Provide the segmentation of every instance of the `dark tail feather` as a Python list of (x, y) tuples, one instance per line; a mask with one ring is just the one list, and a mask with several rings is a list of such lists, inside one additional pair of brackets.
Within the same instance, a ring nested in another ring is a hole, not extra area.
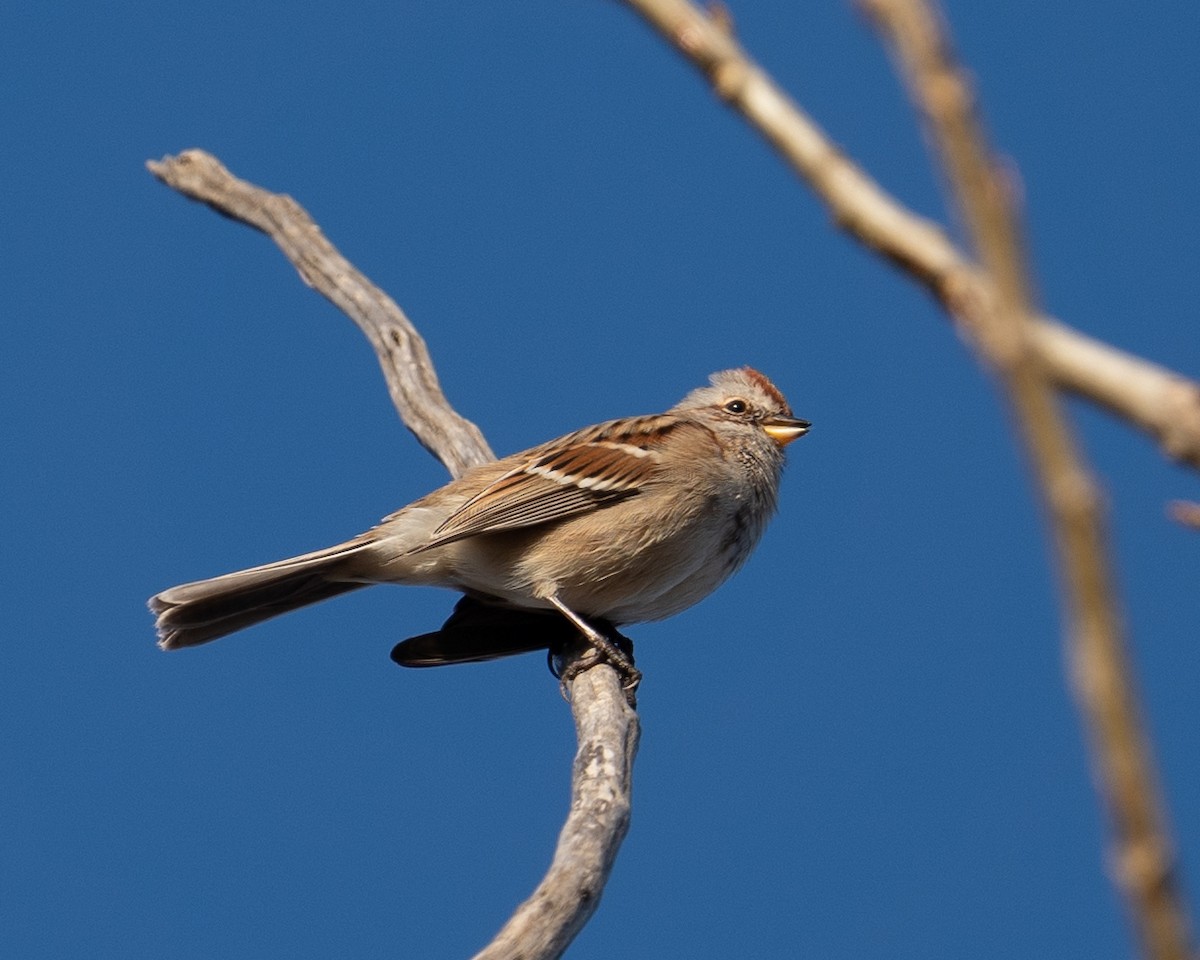
[(320, 551), (206, 580), (173, 587), (150, 599), (149, 607), (155, 615), (160, 647), (166, 650), (202, 644), (287, 612), (363, 587), (366, 583), (341, 578), (348, 557), (366, 545), (366, 541), (356, 540)]
[[(458, 601), (452, 614), (440, 630), (407, 639), (393, 647), (391, 659), (403, 667), (424, 667), (485, 661), (545, 649), (555, 650), (580, 637), (578, 630), (557, 611), (524, 610), (490, 605), (466, 595)], [(618, 644), (630, 642), (605, 621), (593, 619), (591, 624)]]

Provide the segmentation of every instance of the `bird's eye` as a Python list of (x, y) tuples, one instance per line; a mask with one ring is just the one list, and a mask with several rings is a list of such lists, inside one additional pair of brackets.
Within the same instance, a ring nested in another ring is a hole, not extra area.
[(746, 413), (748, 406), (747, 402), (739, 398), (728, 400), (724, 405), (724, 410), (729, 413), (739, 415)]

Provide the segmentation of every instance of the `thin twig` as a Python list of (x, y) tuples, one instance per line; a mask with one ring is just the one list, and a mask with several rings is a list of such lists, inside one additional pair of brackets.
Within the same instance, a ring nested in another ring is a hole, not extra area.
[[(332, 246), (309, 215), (289, 196), (274, 194), (231, 175), (215, 157), (195, 149), (146, 165), (158, 179), (189, 197), (269, 235), (298, 270), (303, 280), (338, 306), (359, 325), (374, 347), (400, 418), (455, 477), (474, 465), (494, 458), (479, 428), (456, 413), (442, 394), (424, 341), (395, 302), (360, 273)], [(560, 956), (593, 914), (628, 827), (633, 763), (640, 731), (637, 713), (629, 706), (615, 670), (603, 662), (577, 674), (570, 688), (579, 746), (573, 770), (570, 813), (561, 832), (553, 863), (544, 880), (479, 957), (493, 959), (551, 960)], [(566, 668), (590, 651), (590, 644), (564, 653), (560, 666)]]
[(1200, 503), (1188, 501), (1174, 501), (1168, 505), (1170, 516), (1179, 523), (1193, 529), (1200, 530)]
[(984, 322), (975, 339), (983, 361), (993, 367), (1005, 389), (1049, 515), (1064, 594), (1068, 655), (1075, 694), (1081, 708), (1101, 794), (1111, 820), (1111, 845), (1117, 876), (1145, 955), (1156, 960), (1184, 960), (1191, 955), (1189, 925), (1184, 900), (1173, 875), (1173, 856), (1149, 743), (1142, 725), (1133, 678), (1126, 651), (1109, 561), (1099, 491), (1072, 434), (1039, 351), (1031, 341), (1032, 301), (1019, 226), (1006, 180), (992, 156), (977, 118), (973, 93), (951, 51), (946, 24), (929, 0), (871, 0), (869, 9), (895, 50), (911, 95), (924, 119), (995, 295), (994, 309), (979, 315)]
[[(850, 235), (891, 262), (927, 288), (956, 321), (958, 329), (969, 339), (977, 335), (981, 315), (990, 311), (996, 295), (989, 282), (937, 225), (906, 209), (841, 152), (824, 131), (745, 53), (731, 33), (727, 16), (713, 17), (688, 0), (623, 0), (703, 73), (719, 97), (768, 141), (826, 205), (836, 222)], [(1200, 470), (1200, 386), (1191, 379), (1089, 337), (1053, 319), (1039, 315), (1029, 336), (1056, 384), (1117, 414), (1154, 437), (1167, 455)]]

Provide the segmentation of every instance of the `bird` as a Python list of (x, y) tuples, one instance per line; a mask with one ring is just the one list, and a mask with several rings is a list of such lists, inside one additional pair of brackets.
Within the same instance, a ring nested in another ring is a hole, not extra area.
[(638, 673), (621, 648), (618, 626), (670, 617), (702, 600), (742, 566), (760, 539), (776, 508), (786, 446), (809, 431), (812, 423), (793, 416), (785, 397), (764, 374), (747, 367), (717, 372), (665, 413), (606, 421), (469, 470), (456, 479), (384, 518), (378, 525), (342, 543), (313, 552), (164, 590), (149, 600), (161, 649), (172, 650), (206, 643), (277, 616), (372, 584), (433, 585), (465, 594), (442, 630), (400, 643), (392, 659), (411, 667), (480, 660), (547, 646), (577, 630), (603, 657), (628, 673)]

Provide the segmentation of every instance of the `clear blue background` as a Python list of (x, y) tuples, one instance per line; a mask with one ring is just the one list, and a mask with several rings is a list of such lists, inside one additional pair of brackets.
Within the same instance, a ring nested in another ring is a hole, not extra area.
[[(404, 672), (387, 660), (394, 641), (439, 625), (454, 599), (441, 591), (372, 589), (191, 652), (157, 651), (144, 598), (167, 586), (336, 542), (444, 481), (445, 473), (398, 424), (365, 339), (295, 275), (267, 239), (181, 198), (149, 177), (143, 161), (195, 145), (215, 152), (239, 176), (298, 197), (347, 255), (406, 308), (427, 338), (448, 396), (506, 453), (602, 418), (662, 410), (716, 369), (748, 363), (768, 371), (815, 430), (792, 451), (779, 516), (750, 565), (717, 595), (673, 621), (632, 629), (645, 674), (633, 826), (602, 903), (571, 957), (1120, 958), (1132, 950), (1122, 909), (1107, 879), (1102, 825), (1063, 668), (1058, 616), (1039, 515), (995, 393), (924, 293), (831, 228), (828, 214), (673, 52), (616, 3), (9, 3), (1, 13), (0, 475), (3, 485), (0, 628), (0, 955), (16, 958), (464, 958), (484, 944), (543, 873), (565, 812), (574, 732), (541, 657), (426, 672)], [(960, 49), (977, 76), (994, 139), (1020, 168), (1039, 289), (1048, 310), (1099, 337), (1193, 375), (1200, 372), (1196, 222), (1200, 206), (1200, 10), (1195, 3), (1018, 3), (950, 5)], [(1167, 500), (1200, 495), (1194, 474), (1168, 463), (1146, 438), (1075, 404), (1085, 445), (1106, 482), (1133, 650), (1190, 889), (1200, 881), (1200, 538), (1165, 519)], [(879, 42), (846, 3), (743, 2), (732, 5), (741, 40), (881, 184), (916, 210), (945, 221), (942, 194)]]

